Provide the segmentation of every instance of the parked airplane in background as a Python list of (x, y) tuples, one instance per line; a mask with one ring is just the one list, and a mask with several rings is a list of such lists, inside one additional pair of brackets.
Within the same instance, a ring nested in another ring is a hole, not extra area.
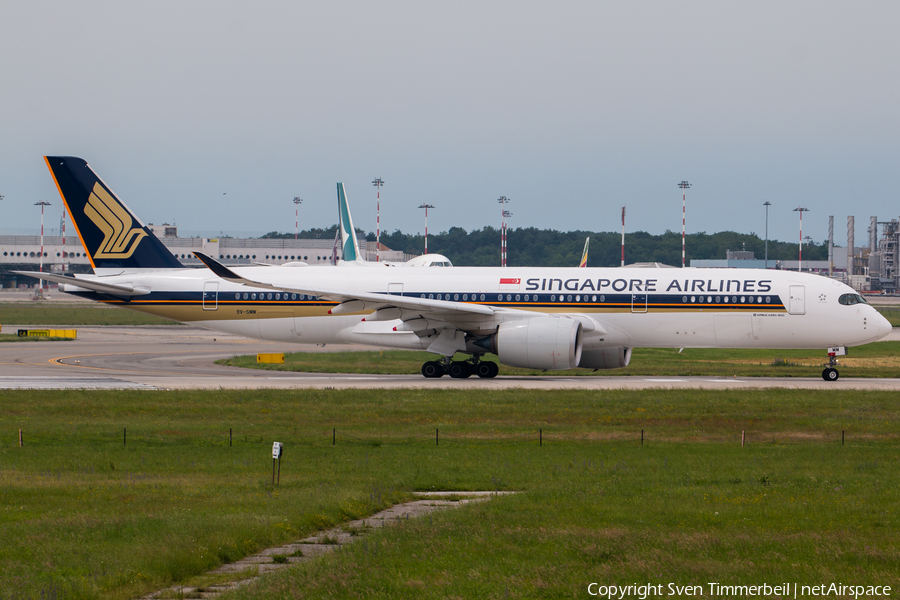
[[(344, 268), (280, 266), (226, 267), (211, 257), (196, 252), (208, 269), (185, 269), (79, 157), (45, 157), (94, 269), (94, 275), (23, 274), (58, 282), (61, 291), (211, 329), (256, 338), (304, 343), (357, 344), (430, 351), (440, 357), (421, 366), (425, 377), (497, 376), (497, 363), (480, 359), (491, 352), (502, 364), (543, 370), (620, 368), (628, 365), (633, 347), (790, 348), (826, 348), (831, 360), (822, 375), (827, 380), (837, 380), (836, 358), (846, 347), (875, 341), (890, 332), (891, 325), (850, 287), (828, 278), (795, 272), (742, 269), (711, 269), (455, 267), (450, 269), (391, 269), (354, 265)], [(451, 360), (457, 352), (471, 356), (466, 360)]]
[(340, 250), (337, 263), (340, 266), (375, 266), (428, 267), (434, 266), (441, 267), (449, 267), (453, 265), (446, 256), (439, 254), (427, 254), (416, 257), (404, 263), (378, 262), (370, 262), (360, 256), (358, 250), (359, 246), (343, 184), (339, 181), (337, 188), (339, 222)]

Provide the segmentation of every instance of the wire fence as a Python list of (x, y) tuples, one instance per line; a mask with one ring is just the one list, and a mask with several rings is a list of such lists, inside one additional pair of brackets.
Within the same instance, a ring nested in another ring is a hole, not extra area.
[(543, 446), (549, 443), (633, 443), (641, 446), (653, 442), (666, 443), (691, 441), (700, 442), (748, 444), (753, 443), (836, 443), (842, 445), (852, 440), (857, 442), (900, 441), (900, 432), (882, 433), (856, 432), (851, 434), (846, 430), (788, 431), (752, 430), (709, 432), (699, 439), (684, 432), (642, 429), (628, 430), (618, 429), (587, 431), (563, 431), (541, 427), (518, 431), (477, 431), (448, 428), (436, 428), (410, 434), (387, 433), (380, 435), (343, 430), (336, 427), (326, 430), (302, 431), (274, 431), (270, 434), (244, 433), (233, 428), (219, 432), (201, 431), (149, 431), (124, 427), (118, 430), (64, 433), (19, 429), (17, 434), (0, 436), (0, 448), (23, 447), (168, 447), (222, 447), (270, 445), (275, 440), (295, 446), (410, 446), (536, 445)]

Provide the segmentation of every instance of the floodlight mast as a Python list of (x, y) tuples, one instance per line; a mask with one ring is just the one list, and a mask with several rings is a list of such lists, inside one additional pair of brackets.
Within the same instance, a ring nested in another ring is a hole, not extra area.
[[(497, 200), (501, 207), (501, 267), (506, 267), (506, 219), (508, 211), (505, 210), (504, 205), (511, 201), (506, 196), (502, 196)], [(508, 216), (512, 216), (510, 212)]]
[(421, 208), (425, 209), (425, 233), (424, 238), (425, 254), (428, 254), (427, 242), (428, 232), (427, 224), (428, 208), (434, 208), (434, 206), (426, 203), (423, 203), (417, 208)]
[(298, 239), (298, 225), (299, 221), (298, 217), (299, 213), (299, 206), (303, 200), (298, 197), (294, 197), (293, 202), (295, 205), (295, 240)]
[(384, 185), (384, 180), (379, 177), (372, 181), (372, 183), (377, 189), (376, 219), (376, 262), (380, 262), (380, 187)]
[[(39, 201), (33, 205), (41, 207), (41, 239), (39, 259), (39, 273), (43, 271), (42, 267), (43, 263), (44, 245), (44, 239), (43, 241), (44, 233), (43, 221), (44, 213), (44, 207), (52, 204), (45, 201)], [(42, 291), (43, 289), (43, 280), (39, 278), (39, 286)]]
[(793, 210), (800, 213), (799, 226), (799, 251), (798, 268), (798, 272), (802, 270), (802, 243), (803, 239), (802, 232), (802, 216), (803, 212), (808, 212), (810, 209), (803, 207), (799, 207)]
[(768, 220), (768, 207), (772, 204), (768, 201), (766, 201), (762, 204), (765, 206), (766, 217), (765, 224), (765, 268), (768, 269), (768, 234), (767, 230)]
[(686, 189), (689, 189), (692, 185), (688, 182), (684, 180), (677, 185), (683, 190), (683, 211), (682, 234), (682, 268), (684, 268), (686, 263), (685, 258), (685, 218), (686, 196)]
[(504, 210), (503, 213), (504, 222), (503, 225), (503, 236), (502, 259), (502, 266), (505, 267), (507, 266), (507, 236), (508, 228), (506, 220), (514, 215), (510, 211)]

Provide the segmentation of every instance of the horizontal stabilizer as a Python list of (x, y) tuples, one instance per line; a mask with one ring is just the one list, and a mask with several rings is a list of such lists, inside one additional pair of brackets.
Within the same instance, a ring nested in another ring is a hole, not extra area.
[[(145, 295), (150, 293), (149, 288), (137, 287), (126, 284), (117, 283), (117, 284), (100, 282), (95, 280), (84, 279), (48, 273), (35, 272), (13, 271), (14, 273), (26, 276), (49, 281), (59, 284), (75, 286), (87, 290), (119, 296), (126, 296)], [(65, 291), (75, 291), (73, 290), (62, 290)]]

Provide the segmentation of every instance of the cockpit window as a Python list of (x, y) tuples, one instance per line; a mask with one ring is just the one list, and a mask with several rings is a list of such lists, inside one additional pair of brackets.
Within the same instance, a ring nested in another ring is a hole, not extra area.
[(844, 305), (867, 304), (866, 300), (862, 296), (858, 294), (842, 294), (838, 300), (840, 304)]

